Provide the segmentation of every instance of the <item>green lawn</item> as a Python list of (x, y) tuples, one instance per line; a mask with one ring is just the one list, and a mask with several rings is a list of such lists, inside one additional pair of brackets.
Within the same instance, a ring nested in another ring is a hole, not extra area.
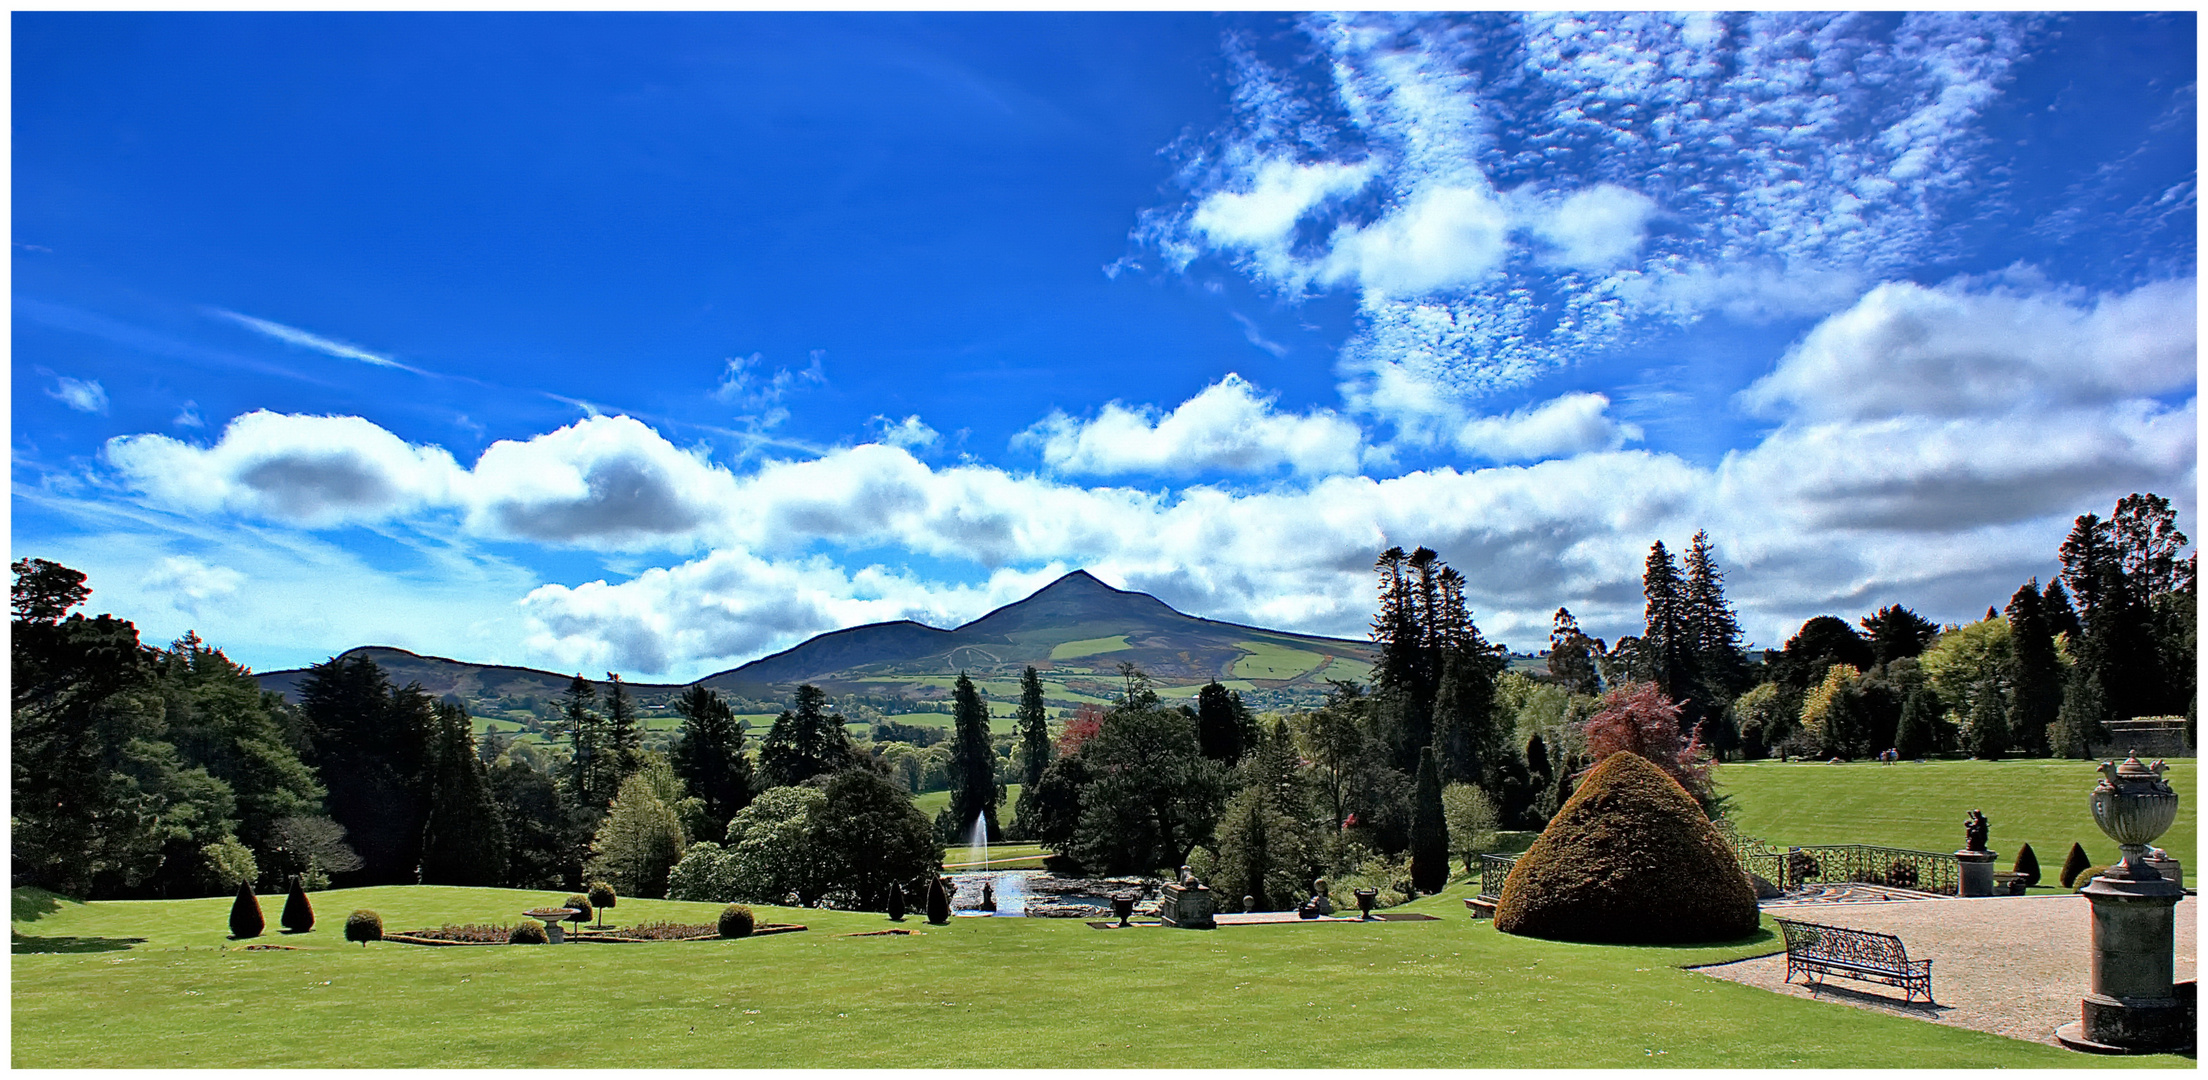
[[(553, 893), (400, 886), (315, 894), (321, 925), (309, 935), (263, 937), (298, 951), (248, 952), (224, 948), (225, 898), (154, 902), (51, 903), (29, 889), (15, 892), (11, 1064), (16, 1067), (727, 1067), (1377, 1068), (1688, 1067), (2192, 1067), (2184, 1057), (2088, 1059), (2042, 1045), (1779, 995), (1682, 971), (1681, 966), (1772, 952), (1770, 926), (1749, 942), (1694, 948), (1593, 947), (1512, 938), (1464, 917), (1464, 885), (1410, 906), (1442, 917), (1434, 922), (1097, 931), (1076, 920), (956, 919), (942, 928), (907, 920), (914, 936), (848, 936), (891, 926), (880, 915), (759, 908), (763, 919), (808, 923), (808, 932), (728, 942), (442, 949), (342, 942), (343, 913), (372, 906), (394, 931), (451, 921), (512, 920), (523, 907), (558, 899)], [(613, 921), (710, 918), (714, 905), (626, 900)], [(262, 898), (272, 918), (281, 898)]]
[[(2073, 841), (2081, 843), (2097, 865), (2116, 860), (2118, 847), (2093, 822), (2087, 797), (2099, 778), (2095, 762), (2018, 760), (1840, 764), (1766, 762), (1718, 765), (1714, 775), (1720, 791), (1733, 797), (1730, 814), (1743, 832), (1777, 845), (1864, 843), (1938, 852), (1952, 851), (1963, 845), (1963, 817), (1975, 807), (1990, 820), (1989, 847), (2001, 854), (1999, 867), (2005, 870), (2021, 843), (2030, 842), (2052, 884)], [(2167, 777), (2181, 796), (2178, 820), (2156, 844), (2182, 861), (2189, 886), (2197, 873), (2198, 772), (2196, 760), (2172, 761)]]
[[(931, 820), (949, 806), (951, 794), (948, 790), (921, 793), (913, 797), (915, 805)], [(1007, 784), (1005, 798), (998, 810), (1000, 825), (1009, 822), (1012, 808), (1016, 803), (1023, 786), (1017, 783)]]

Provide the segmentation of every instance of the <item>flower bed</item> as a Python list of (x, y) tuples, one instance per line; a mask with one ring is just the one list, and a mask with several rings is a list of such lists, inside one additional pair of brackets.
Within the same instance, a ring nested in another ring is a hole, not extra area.
[(402, 933), (385, 935), (384, 940), (412, 944), (435, 945), (506, 945), (512, 930), (511, 925), (493, 924), (471, 924), (459, 925), (447, 924), (439, 928), (415, 930)]
[[(497, 924), (447, 925), (434, 929), (424, 929), (384, 935), (384, 941), (430, 946), (507, 945), (512, 926)], [(710, 924), (689, 924), (657, 922), (622, 929), (615, 932), (570, 932), (567, 941), (628, 942), (718, 940), (717, 926)], [(755, 928), (752, 936), (806, 930), (803, 924), (766, 923)]]

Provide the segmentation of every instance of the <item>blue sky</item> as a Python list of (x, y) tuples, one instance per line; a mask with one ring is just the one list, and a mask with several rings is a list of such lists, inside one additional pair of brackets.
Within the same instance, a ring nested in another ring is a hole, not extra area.
[(1641, 557), (1708, 529), (1751, 638), (1775, 647), (1806, 617), (1902, 603), (1943, 622), (1970, 619), (2052, 565), (2070, 519), (2137, 489), (2168, 494), (2196, 533), (2196, 18), (2191, 14), (1352, 15), (1194, 14), (14, 14), (12, 550), (88, 570), (95, 600), (162, 641), (192, 629), (261, 670), (308, 663), (369, 642), (474, 660), (684, 680), (849, 624), (904, 617), (955, 626), (1080, 566), (1197, 615), (1362, 637), (1381, 548), (1427, 544), (1467, 574), (1475, 616), (1492, 639), (1538, 649), (1559, 604), (1605, 637), (1638, 630)]

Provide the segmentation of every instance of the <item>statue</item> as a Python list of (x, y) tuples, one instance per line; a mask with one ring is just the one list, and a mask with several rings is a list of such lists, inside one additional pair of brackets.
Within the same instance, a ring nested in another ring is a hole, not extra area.
[(1988, 822), (1978, 809), (1972, 809), (1966, 818), (1965, 826), (1966, 836), (1965, 851), (1986, 851), (1988, 839)]
[(1312, 886), (1314, 895), (1297, 909), (1300, 918), (1315, 918), (1331, 915), (1334, 910), (1328, 892), (1326, 879), (1321, 878), (1313, 881)]
[(1200, 887), (1200, 883), (1194, 874), (1190, 866), (1183, 864), (1178, 871), (1179, 884), (1184, 888), (1193, 888)]

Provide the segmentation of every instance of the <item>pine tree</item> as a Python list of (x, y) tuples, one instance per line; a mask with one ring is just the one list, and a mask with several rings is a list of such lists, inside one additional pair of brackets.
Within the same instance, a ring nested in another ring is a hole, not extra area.
[(488, 786), (485, 768), (475, 752), (472, 724), (463, 706), (440, 704), (435, 705), (435, 740), (432, 754), (430, 804), (424, 827), (421, 873), (423, 883), (436, 885), (497, 886), (507, 863), (507, 841), (500, 814)]
[(2080, 844), (2074, 842), (2067, 855), (2059, 879), (2060, 885), (2065, 889), (2073, 888), (2078, 876), (2092, 866), (2090, 858)]
[(1015, 730), (1021, 745), (1022, 775), (1021, 792), (1016, 802), (1012, 831), (1021, 839), (1035, 839), (1038, 828), (1036, 794), (1053, 756), (1053, 748), (1048, 729), (1048, 716), (1039, 675), (1034, 667), (1028, 665), (1023, 672), (1021, 698), (1016, 714)]
[(718, 693), (701, 685), (691, 685), (673, 706), (684, 722), (670, 753), (670, 765), (690, 790), (703, 802), (704, 827), (700, 835), (721, 836), (729, 820), (752, 800), (753, 772), (751, 763), (744, 753), (744, 727)]
[(2106, 699), (2097, 669), (2081, 659), (2073, 668), (2065, 683), (2062, 705), (2049, 736), (2051, 748), (2057, 756), (2080, 760), (2088, 758), (2092, 744), (2107, 738), (2103, 721), (2108, 718)]
[(240, 883), (229, 917), (229, 925), (232, 939), (247, 939), (260, 936), (265, 928), (265, 918), (259, 906), (257, 898), (252, 891), (252, 885), (249, 881)]
[(345, 829), (363, 864), (352, 884), (413, 884), (416, 880), (432, 786), (428, 781), (436, 723), (435, 702), (417, 684), (396, 690), (371, 658), (357, 652), (313, 667), (299, 685), (300, 709), (319, 775), (327, 787), (329, 816)]
[(818, 688), (809, 684), (798, 687), (791, 710), (786, 710), (775, 720), (762, 744), (759, 769), (761, 789), (802, 784), (816, 776), (836, 771), (853, 761), (854, 752), (841, 722), (827, 712), (826, 694)]
[(1448, 834), (1441, 797), (1442, 787), (1438, 765), (1432, 746), (1422, 751), (1414, 789), (1411, 834), (1410, 868), (1413, 885), (1419, 892), (1431, 895), (1446, 887), (1449, 874)]
[(1600, 692), (1600, 681), (1596, 664), (1596, 657), (1601, 645), (1584, 634), (1575, 618), (1566, 608), (1560, 607), (1554, 615), (1548, 662), (1550, 674), (1574, 694), (1594, 695)]
[(1920, 686), (1906, 698), (1896, 732), (1893, 749), (1904, 759), (1923, 758), (1935, 748), (1937, 741), (1936, 726), (1942, 708), (1936, 693), (1929, 686)]
[(1718, 568), (1706, 531), (1696, 532), (1685, 559), (1685, 577), (1682, 596), (1687, 633), (1691, 641), (1692, 663), (1697, 680), (1695, 697), (1700, 700), (1702, 717), (1717, 716), (1747, 683), (1747, 663), (1741, 649), (1742, 632), (1733, 609), (1723, 595), (1723, 572)]
[(2049, 581), (2042, 593), (2042, 608), (2050, 634), (2058, 636), (2066, 635), (2074, 646), (2082, 637), (2082, 623), (2060, 579)]
[(310, 901), (305, 892), (301, 876), (294, 874), (289, 878), (287, 899), (280, 917), (280, 922), (286, 932), (301, 933), (311, 931), (314, 923), (314, 915)]
[(2059, 713), (2062, 695), (2062, 671), (2043, 608), (2043, 603), (2035, 577), (2013, 595), (2006, 611), (2012, 647), (2010, 667), (2009, 738), (2016, 751), (2030, 757), (2049, 754), (2048, 729)]
[(1444, 660), (1441, 679), (1434, 708), (1434, 746), (1440, 756), (1439, 764), (1446, 782), (1480, 783), (1507, 751), (1506, 741), (1512, 734), (1505, 719), (1496, 716), (1496, 681), (1507, 661), (1478, 637), (1477, 629), (1471, 629), (1472, 642), (1451, 650)]
[(615, 788), (641, 765), (642, 727), (619, 674), (608, 672), (609, 689), (608, 693), (607, 736), (611, 759), (619, 775), (614, 781)]
[(954, 685), (953, 731), (950, 769), (951, 799), (936, 821), (937, 836), (947, 841), (963, 835), (978, 817), (983, 820), (988, 841), (995, 842), (1002, 838), (996, 815), (999, 791), (995, 775), (996, 756), (991, 742), (987, 704), (968, 676), (962, 672)]
[(1244, 722), (1229, 691), (1215, 680), (1200, 689), (1197, 698), (1197, 730), (1199, 746), (1204, 756), (1232, 767), (1243, 755)]
[(615, 795), (617, 784), (607, 784), (611, 771), (607, 761), (613, 753), (605, 719), (593, 707), (597, 699), (596, 688), (578, 673), (563, 694), (561, 718), (553, 724), (552, 734), (569, 742), (570, 754), (564, 779), (567, 793), (577, 804), (595, 811), (603, 810)]
[(2012, 866), (2012, 872), (2023, 875), (2025, 887), (2037, 885), (2041, 877), (2041, 869), (2035, 853), (2028, 842), (2020, 846)]
[(1701, 714), (1689, 699), (1698, 691), (1694, 655), (1694, 637), (1689, 622), (1684, 583), (1670, 554), (1660, 540), (1653, 543), (1644, 565), (1645, 629), (1639, 645), (1646, 654), (1652, 680), (1666, 697), (1681, 704), (1681, 732), (1691, 731)]
[(1990, 680), (1981, 683), (1975, 696), (1977, 700), (1968, 719), (1968, 728), (1965, 734), (1966, 749), (1973, 757), (1989, 760), (1997, 760), (2008, 747), (2009, 735), (2006, 719), (2006, 708), (1998, 689)]
[(1920, 655), (1938, 635), (1939, 627), (1901, 605), (1889, 605), (1859, 622), (1870, 643), (1874, 663), (1883, 664)]

